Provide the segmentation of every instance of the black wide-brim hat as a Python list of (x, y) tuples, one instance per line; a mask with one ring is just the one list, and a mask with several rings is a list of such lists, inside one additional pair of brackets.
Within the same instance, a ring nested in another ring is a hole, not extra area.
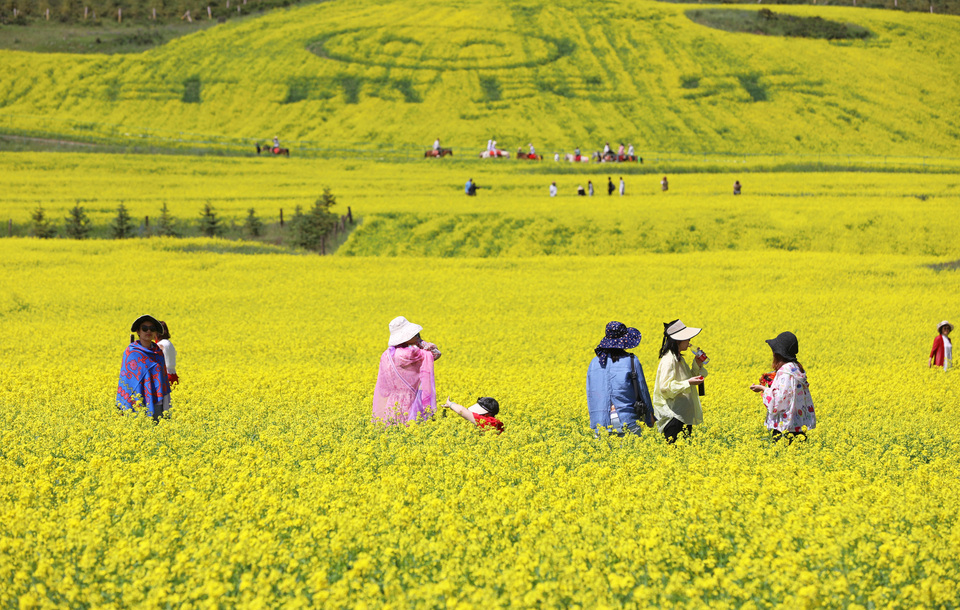
[(144, 314), (137, 318), (133, 323), (131, 327), (131, 332), (137, 332), (143, 322), (152, 322), (157, 329), (158, 333), (162, 332), (163, 327), (159, 321), (154, 317), (148, 314)]
[(641, 333), (637, 328), (628, 327), (623, 323), (616, 321), (611, 321), (606, 325), (605, 336), (598, 345), (596, 349), (631, 349), (637, 347), (641, 341), (642, 337)]
[(773, 353), (780, 356), (789, 362), (796, 362), (798, 350), (798, 340), (795, 334), (788, 331), (779, 334), (776, 338), (765, 341), (771, 348)]

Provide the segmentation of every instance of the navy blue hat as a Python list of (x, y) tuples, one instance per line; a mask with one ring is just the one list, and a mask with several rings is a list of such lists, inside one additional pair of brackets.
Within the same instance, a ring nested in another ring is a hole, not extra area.
[(597, 346), (597, 350), (606, 349), (631, 349), (638, 346), (641, 341), (641, 332), (635, 328), (631, 328), (620, 322), (616, 321), (611, 321), (606, 325), (605, 336)]

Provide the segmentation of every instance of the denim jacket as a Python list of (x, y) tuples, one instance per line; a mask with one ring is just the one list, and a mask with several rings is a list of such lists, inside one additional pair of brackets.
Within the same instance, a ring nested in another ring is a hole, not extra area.
[(652, 410), (652, 403), (642, 367), (634, 355), (630, 355), (615, 362), (612, 358), (608, 359), (605, 367), (601, 367), (598, 357), (592, 359), (587, 372), (586, 389), (591, 428), (595, 429), (599, 426), (611, 427), (610, 409), (612, 404), (615, 407), (622, 426), (634, 425), (643, 427), (644, 423), (640, 414), (636, 413), (634, 406), (637, 398), (629, 376), (631, 369), (631, 361), (633, 361), (638, 377), (638, 384), (641, 395), (640, 400)]

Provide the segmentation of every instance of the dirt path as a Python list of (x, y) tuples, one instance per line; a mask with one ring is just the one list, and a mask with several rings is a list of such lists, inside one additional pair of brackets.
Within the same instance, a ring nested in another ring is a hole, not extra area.
[(33, 142), (47, 145), (68, 146), (88, 147), (92, 148), (97, 146), (95, 144), (83, 142), (55, 139), (12, 135), (0, 134), (0, 141), (5, 140), (10, 140), (22, 142)]

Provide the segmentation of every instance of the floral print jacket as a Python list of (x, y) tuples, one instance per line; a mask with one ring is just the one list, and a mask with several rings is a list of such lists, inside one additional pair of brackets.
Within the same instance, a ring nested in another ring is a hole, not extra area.
[(771, 386), (764, 389), (763, 400), (767, 409), (766, 426), (769, 430), (775, 429), (785, 433), (802, 431), (804, 426), (808, 429), (816, 428), (816, 420), (814, 407), (806, 375), (797, 363), (790, 362), (783, 365), (777, 372)]

